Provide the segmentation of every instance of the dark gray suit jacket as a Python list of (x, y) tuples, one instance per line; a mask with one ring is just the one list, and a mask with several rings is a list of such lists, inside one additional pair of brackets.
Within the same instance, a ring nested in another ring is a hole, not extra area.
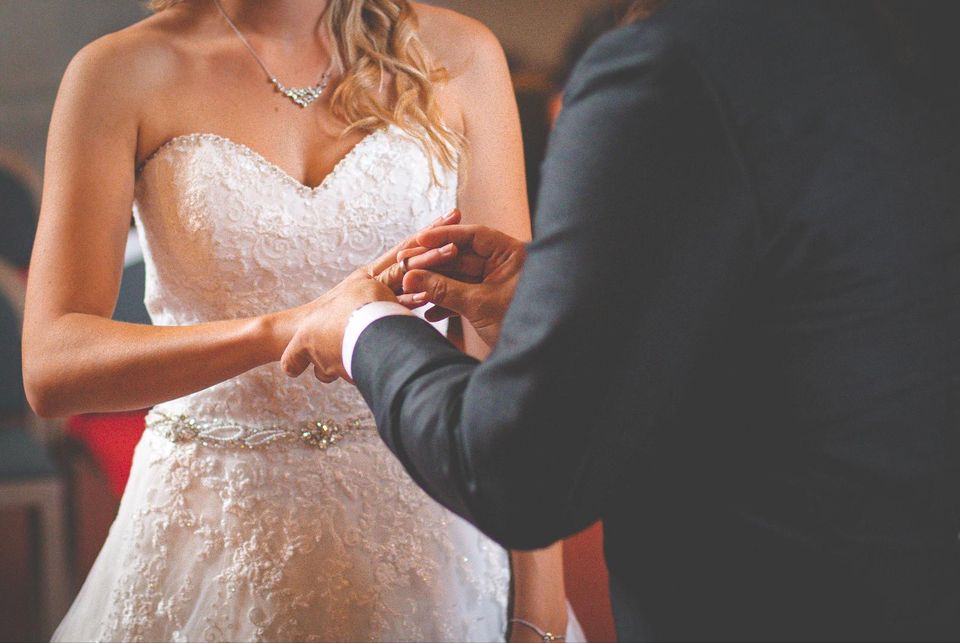
[(418, 483), (436, 499), (509, 548), (539, 548), (603, 518), (616, 621), (622, 639), (936, 638), (960, 636), (960, 482), (957, 447), (960, 358), (960, 234), (953, 145), (942, 138), (936, 115), (860, 32), (825, 4), (781, 2), (676, 2), (644, 23), (619, 30), (593, 47), (575, 73), (546, 159), (534, 237), (525, 269), (496, 349), (483, 365), (463, 355), (416, 318), (391, 317), (376, 322), (361, 335), (353, 357), (354, 379), (376, 415), (382, 437)]

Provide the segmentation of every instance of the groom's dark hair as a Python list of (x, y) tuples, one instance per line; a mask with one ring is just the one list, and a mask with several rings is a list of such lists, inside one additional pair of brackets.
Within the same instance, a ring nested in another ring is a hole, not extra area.
[(828, 9), (837, 12), (838, 16), (859, 31), (878, 59), (886, 64), (912, 96), (926, 106), (926, 112), (944, 142), (944, 150), (960, 145), (960, 128), (957, 123), (957, 114), (960, 110), (960, 76), (957, 72), (960, 59), (960, 40), (956, 33), (956, 27), (960, 22), (960, 2), (953, 0), (843, 0), (824, 4)]
[(652, 15), (660, 7), (669, 0), (613, 0), (584, 14), (581, 20), (565, 43), (561, 60), (551, 75), (553, 86), (559, 89), (563, 87), (577, 63), (595, 41), (611, 30)]
[(945, 101), (954, 106), (960, 105), (960, 83), (957, 72), (957, 62), (960, 58), (960, 42), (956, 30), (960, 17), (960, 3), (953, 0), (874, 0), (867, 3), (868, 9), (859, 8), (865, 3), (857, 3), (847, 9), (849, 18), (857, 19), (851, 8), (863, 14), (860, 19), (877, 44), (887, 52), (908, 81), (913, 83), (923, 92), (938, 101)]
[(654, 13), (670, 0), (631, 0), (630, 2), (620, 3), (624, 5), (621, 11), (620, 19), (622, 24), (629, 24), (648, 17)]

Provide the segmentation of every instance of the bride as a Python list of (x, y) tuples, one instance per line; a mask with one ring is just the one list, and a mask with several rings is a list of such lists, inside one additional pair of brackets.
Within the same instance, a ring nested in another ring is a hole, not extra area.
[[(353, 386), (287, 379), (276, 363), (301, 318), (323, 304), (315, 298), (428, 222), (459, 205), (472, 219), (521, 238), (529, 234), (518, 119), (502, 50), (485, 27), (458, 14), (405, 0), (153, 0), (154, 16), (83, 48), (65, 74), (51, 121), (41, 220), (31, 268), (24, 340), (26, 388), (33, 407), (46, 416), (152, 407), (116, 521), (78, 598), (54, 636), (59, 640), (488, 640), (542, 640), (541, 631), (582, 636), (566, 610), (559, 547), (533, 553), (508, 553), (424, 495), (379, 440), (369, 411)], [(146, 301), (154, 327), (111, 322), (132, 207), (147, 263)], [(481, 357), (484, 347), (467, 327), (466, 347)]]

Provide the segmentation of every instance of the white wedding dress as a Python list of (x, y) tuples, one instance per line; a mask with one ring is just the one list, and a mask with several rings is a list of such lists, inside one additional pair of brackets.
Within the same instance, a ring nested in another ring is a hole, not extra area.
[[(308, 373), (293, 381), (272, 363), (205, 390), (155, 407), (134, 457), (130, 479), (109, 536), (81, 592), (54, 636), (55, 640), (155, 641), (170, 640), (341, 640), (502, 641), (507, 625), (509, 554), (420, 491), (378, 437), (371, 414), (356, 389), (345, 382), (323, 385)], [(307, 303), (420, 227), (455, 207), (458, 176), (436, 164), (439, 182), (432, 182), (428, 157), (419, 144), (394, 126), (365, 137), (317, 188), (306, 187), (251, 149), (214, 134), (192, 134), (172, 139), (146, 160), (136, 176), (135, 217), (147, 266), (146, 303), (155, 324), (170, 326), (261, 315)], [(575, 637), (583, 638), (571, 617)]]

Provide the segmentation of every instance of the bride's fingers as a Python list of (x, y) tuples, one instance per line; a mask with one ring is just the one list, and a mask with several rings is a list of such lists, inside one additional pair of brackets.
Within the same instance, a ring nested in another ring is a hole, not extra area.
[(457, 256), (458, 252), (457, 246), (453, 244), (449, 244), (441, 248), (429, 250), (414, 256), (406, 257), (407, 261), (406, 267), (408, 271), (418, 269), (432, 269), (449, 263)]
[(407, 257), (413, 256), (430, 250), (419, 245), (417, 241), (417, 233), (409, 237), (389, 250), (373, 262), (367, 266), (366, 272), (371, 277), (376, 277), (391, 265)]
[(322, 382), (328, 384), (335, 382), (339, 377), (337, 374), (329, 372), (325, 369), (320, 367), (319, 365), (314, 365), (314, 374), (317, 379)]
[(398, 252), (396, 256), (396, 261), (400, 262), (405, 259), (409, 259), (429, 252), (431, 249), (419, 246), (403, 249)]
[[(410, 309), (414, 309), (419, 308), (429, 303), (429, 295), (426, 293), (416, 293), (412, 294), (406, 294), (398, 296), (398, 302)], [(433, 306), (424, 313), (424, 317), (427, 321), (436, 322), (453, 317), (458, 316), (456, 312), (439, 306)]]
[(440, 217), (431, 223), (426, 229), (430, 229), (450, 225), (455, 225), (461, 222), (462, 216), (459, 208), (455, 208), (447, 214)]
[(459, 223), (461, 219), (461, 214), (458, 209), (454, 209), (453, 211), (437, 219), (424, 229), (406, 239), (392, 248), (366, 267), (365, 272), (371, 277), (376, 277), (393, 264), (403, 259), (397, 256), (402, 252), (420, 246), (417, 241), (418, 235), (424, 232), (435, 228), (447, 226), (453, 226)]
[(457, 247), (451, 243), (449, 249), (432, 249), (419, 246), (404, 249), (399, 251), (396, 256), (396, 262), (401, 264), (404, 260), (408, 260), (407, 268), (410, 269), (414, 266), (425, 268), (429, 267), (443, 261), (457, 253)]
[(420, 269), (439, 269), (453, 260), (457, 252), (456, 246), (450, 244), (442, 248), (430, 250), (423, 254), (412, 257), (401, 258), (398, 262), (390, 265), (374, 277), (397, 294), (401, 293), (404, 275), (411, 270)]
[(392, 264), (374, 277), (378, 281), (385, 285), (395, 294), (402, 292), (402, 286), (403, 278), (408, 269), (403, 262), (397, 262)]
[(285, 374), (291, 377), (297, 377), (301, 375), (311, 363), (309, 355), (306, 349), (297, 345), (297, 341), (295, 337), (285, 350), (281, 358), (281, 366)]
[(410, 309), (416, 309), (426, 304), (425, 293), (415, 293), (413, 294), (402, 294), (397, 297), (399, 303), (404, 306)]
[(415, 239), (408, 239), (394, 247), (371, 263), (363, 270), (368, 277), (375, 278), (390, 266), (396, 262), (396, 258), (399, 252), (410, 245), (416, 245)]

